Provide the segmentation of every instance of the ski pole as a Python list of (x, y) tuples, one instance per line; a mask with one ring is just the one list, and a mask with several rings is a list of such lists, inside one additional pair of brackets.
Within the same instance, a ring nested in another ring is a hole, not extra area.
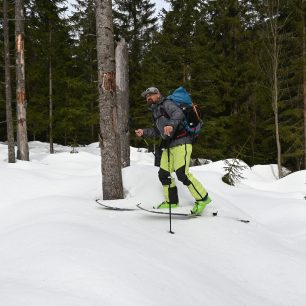
[[(172, 218), (171, 203), (169, 203), (169, 218), (170, 228), (169, 233), (174, 234), (174, 232), (172, 230)], [(169, 174), (171, 177), (170, 166), (170, 151), (169, 144), (167, 148), (168, 160), (168, 168)], [(168, 189), (168, 193), (170, 192), (171, 184), (171, 178), (170, 180)]]
[(147, 147), (149, 147), (149, 145), (144, 136), (141, 136), (142, 141), (143, 140)]
[[(145, 137), (143, 136), (141, 136), (141, 138), (144, 142), (146, 145), (148, 149), (148, 152), (150, 150), (149, 145)], [(155, 157), (155, 152), (152, 151), (151, 154), (152, 152)]]

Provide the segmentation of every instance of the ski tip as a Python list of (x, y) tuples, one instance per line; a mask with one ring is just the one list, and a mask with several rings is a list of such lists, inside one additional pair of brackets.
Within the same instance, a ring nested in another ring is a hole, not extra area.
[(250, 223), (250, 220), (239, 219), (240, 222), (246, 223)]

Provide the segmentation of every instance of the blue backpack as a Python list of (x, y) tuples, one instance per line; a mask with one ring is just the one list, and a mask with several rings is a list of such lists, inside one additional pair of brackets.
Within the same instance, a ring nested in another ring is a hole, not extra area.
[(193, 104), (191, 98), (189, 94), (183, 86), (178, 88), (170, 95), (166, 98), (172, 101), (181, 108), (184, 113), (185, 117), (184, 126), (185, 133), (180, 133), (175, 137), (177, 138), (181, 137), (186, 136), (187, 133), (191, 135), (198, 136), (199, 133), (203, 124), (201, 111)]

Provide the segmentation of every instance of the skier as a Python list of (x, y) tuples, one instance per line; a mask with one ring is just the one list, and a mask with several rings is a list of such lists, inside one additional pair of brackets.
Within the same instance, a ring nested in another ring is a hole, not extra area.
[(202, 184), (189, 172), (189, 167), (192, 150), (193, 136), (188, 134), (184, 129), (183, 123), (186, 118), (181, 108), (170, 100), (162, 96), (159, 90), (155, 87), (150, 87), (141, 94), (150, 106), (150, 109), (153, 113), (153, 128), (146, 128), (134, 130), (138, 137), (147, 137), (152, 138), (158, 136), (162, 137), (163, 141), (163, 150), (160, 163), (160, 168), (158, 174), (163, 187), (165, 201), (158, 205), (156, 208), (168, 208), (171, 204), (171, 209), (178, 207), (179, 203), (177, 189), (175, 182), (171, 174), (175, 171), (177, 177), (183, 184), (187, 186), (191, 194), (195, 199), (195, 203), (191, 211), (192, 214), (201, 215), (206, 206), (211, 200)]

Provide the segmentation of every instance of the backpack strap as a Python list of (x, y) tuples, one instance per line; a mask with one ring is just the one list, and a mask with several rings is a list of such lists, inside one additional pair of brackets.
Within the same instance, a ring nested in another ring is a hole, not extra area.
[[(176, 139), (188, 136), (188, 132), (185, 127), (185, 122), (181, 122), (177, 127), (172, 137), (172, 139)], [(180, 108), (175, 102), (167, 97), (166, 97), (161, 100), (158, 105), (161, 107), (161, 115), (155, 119), (158, 119), (163, 116), (167, 118), (168, 119), (170, 119), (170, 117), (163, 106), (164, 102), (168, 100), (179, 108)], [(186, 117), (185, 120), (186, 122)]]

